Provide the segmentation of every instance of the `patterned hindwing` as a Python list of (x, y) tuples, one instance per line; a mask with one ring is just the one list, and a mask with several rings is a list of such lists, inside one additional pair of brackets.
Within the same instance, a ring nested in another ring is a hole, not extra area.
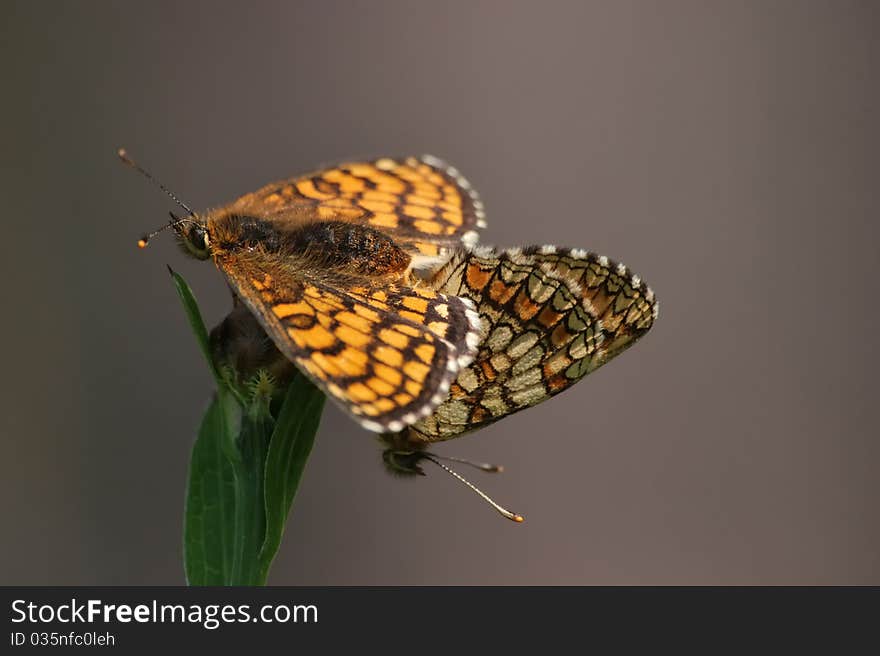
[(470, 301), (451, 297), (427, 287), (413, 288), (386, 284), (380, 289), (372, 288), (366, 280), (332, 280), (314, 275), (289, 257), (283, 261), (241, 254), (216, 260), (236, 292), (263, 327), (281, 352), (364, 427), (375, 432), (398, 431), (428, 415), (446, 398), (451, 383), (462, 367), (471, 362), (478, 342), (479, 320)]
[(449, 397), (432, 415), (415, 424), (408, 433), (413, 439), (427, 441), (450, 439), (548, 399), (566, 389), (632, 344), (650, 328), (658, 312), (653, 292), (623, 266), (591, 253), (548, 246), (497, 252), (487, 247), (457, 254), (433, 277), (432, 284), (442, 292), (474, 300), (482, 320), (481, 346), (471, 366), (463, 368), (452, 385)]
[(471, 245), (477, 241), (477, 229), (486, 226), (483, 206), (472, 186), (455, 168), (432, 156), (426, 155), (421, 157), (381, 158), (370, 161), (346, 162), (289, 180), (270, 184), (235, 201), (230, 207), (232, 211), (255, 215), (278, 221), (341, 220), (363, 223), (387, 233), (413, 256), (416, 269), (430, 264), (462, 243)]

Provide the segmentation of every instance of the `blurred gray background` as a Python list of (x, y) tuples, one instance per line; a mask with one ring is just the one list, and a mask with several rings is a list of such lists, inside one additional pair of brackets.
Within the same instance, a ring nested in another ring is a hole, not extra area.
[(184, 259), (168, 234), (141, 252), (134, 247), (140, 233), (163, 223), (172, 203), (115, 159), (120, 144), (197, 209), (221, 203), (270, 181), (345, 156), (432, 152), (456, 164), (482, 193), (490, 216), (486, 244), (552, 243), (593, 249), (626, 262), (657, 290), (660, 321), (637, 346), (557, 399), (439, 448), (440, 453), (504, 463), (504, 475), (472, 475), (491, 495), (527, 517), (523, 526), (507, 522), (445, 474), (402, 482), (384, 473), (375, 440), (333, 408), (328, 409), (270, 582), (287, 584), (880, 584), (877, 298), (880, 9), (873, 2), (540, 2), (34, 3), (2, 2), (2, 160), (4, 314), (0, 478), (3, 524), (0, 581), (5, 584), (181, 584), (182, 503), (189, 450), (212, 386), (165, 269), (168, 262), (188, 277), (211, 325), (230, 307), (225, 285), (211, 264)]

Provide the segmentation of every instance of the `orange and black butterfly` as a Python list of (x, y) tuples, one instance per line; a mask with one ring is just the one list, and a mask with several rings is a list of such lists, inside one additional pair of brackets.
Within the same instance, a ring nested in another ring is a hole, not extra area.
[[(424, 450), (427, 445), (472, 431), (558, 394), (632, 344), (650, 328), (658, 312), (653, 292), (625, 267), (596, 254), (547, 246), (503, 251), (477, 246), (477, 229), (485, 226), (484, 208), (473, 188), (456, 169), (431, 156), (348, 162), (266, 186), (217, 209), (197, 214), (181, 203), (189, 215), (169, 222), (188, 253), (200, 259), (211, 259), (224, 274), (240, 305), (220, 328), (220, 337), (234, 333), (240, 343), (263, 330), (285, 361), (291, 362), (366, 429), (381, 434), (387, 467), (399, 473), (421, 473), (417, 463), (427, 458), (461, 479)], [(275, 350), (263, 350), (264, 362), (272, 361)], [(520, 518), (496, 506), (506, 517)], [(138, 168), (121, 150), (123, 160)]]
[(173, 220), (171, 224), (186, 250), (198, 259), (212, 259), (225, 276), (236, 297), (247, 307), (283, 354), (366, 429), (376, 432), (398, 431), (430, 414), (445, 398), (456, 375), (476, 354), (481, 323), (469, 300), (439, 292), (418, 280), (416, 272), (436, 265), (464, 243), (476, 241), (476, 229), (483, 225), (483, 207), (465, 179), (433, 157), (400, 159), (383, 158), (368, 162), (350, 162), (268, 185), (219, 208)]

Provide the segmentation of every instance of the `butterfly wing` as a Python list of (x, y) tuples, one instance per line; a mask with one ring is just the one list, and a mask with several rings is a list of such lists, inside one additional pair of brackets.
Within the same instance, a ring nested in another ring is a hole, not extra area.
[(305, 220), (342, 220), (362, 223), (387, 233), (402, 247), (415, 257), (415, 267), (420, 267), (420, 257), (431, 261), (449, 252), (461, 243), (471, 244), (477, 241), (477, 229), (485, 226), (485, 217), (482, 205), (475, 190), (455, 168), (432, 156), (381, 158), (369, 161), (355, 161), (345, 162), (298, 177), (270, 184), (233, 202), (230, 211), (254, 215), (280, 222), (299, 222)]
[(415, 288), (386, 283), (377, 289), (368, 279), (335, 280), (328, 272), (316, 275), (294, 257), (279, 258), (244, 251), (217, 258), (217, 263), (240, 298), (258, 320), (280, 351), (335, 401), (366, 428), (375, 432), (398, 431), (431, 413), (446, 397), (450, 385), (459, 371), (471, 361), (478, 343), (479, 320), (471, 302), (443, 294), (429, 287)]
[(485, 247), (456, 254), (434, 277), (432, 283), (441, 292), (473, 300), (482, 318), (481, 346), (472, 363), (461, 371), (451, 386), (449, 398), (430, 416), (411, 426), (410, 435), (419, 440), (434, 441), (449, 439), (481, 427), (561, 392), (630, 346), (650, 328), (658, 312), (653, 292), (623, 266), (593, 253), (549, 247), (497, 252)]

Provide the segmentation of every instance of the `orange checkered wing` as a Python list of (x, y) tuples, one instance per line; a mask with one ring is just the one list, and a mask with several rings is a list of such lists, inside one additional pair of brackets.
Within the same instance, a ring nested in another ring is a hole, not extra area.
[(432, 285), (441, 292), (473, 300), (482, 319), (481, 346), (472, 363), (461, 370), (451, 386), (449, 397), (436, 411), (410, 428), (410, 438), (430, 442), (454, 438), (541, 402), (566, 389), (628, 347), (649, 330), (658, 312), (653, 292), (624, 266), (593, 253), (547, 246), (498, 252), (486, 247), (456, 254), (433, 278)]
[(472, 244), (477, 241), (477, 229), (486, 226), (483, 206), (472, 186), (455, 168), (432, 156), (419, 157), (379, 158), (374, 160), (345, 162), (298, 177), (270, 184), (233, 202), (229, 207), (230, 211), (264, 218), (271, 221), (297, 223), (310, 220), (341, 220), (361, 223), (385, 232), (413, 256), (416, 268), (434, 261), (463, 243)]
[(452, 380), (472, 359), (477, 347), (479, 320), (471, 302), (444, 294), (429, 287), (414, 288), (385, 283), (379, 288), (366, 278), (336, 278), (325, 270), (316, 275), (313, 267), (292, 257), (274, 257), (261, 253), (240, 252), (216, 260), (235, 291), (263, 327), (281, 352), (366, 429), (377, 432), (396, 432), (430, 414), (446, 397)]

